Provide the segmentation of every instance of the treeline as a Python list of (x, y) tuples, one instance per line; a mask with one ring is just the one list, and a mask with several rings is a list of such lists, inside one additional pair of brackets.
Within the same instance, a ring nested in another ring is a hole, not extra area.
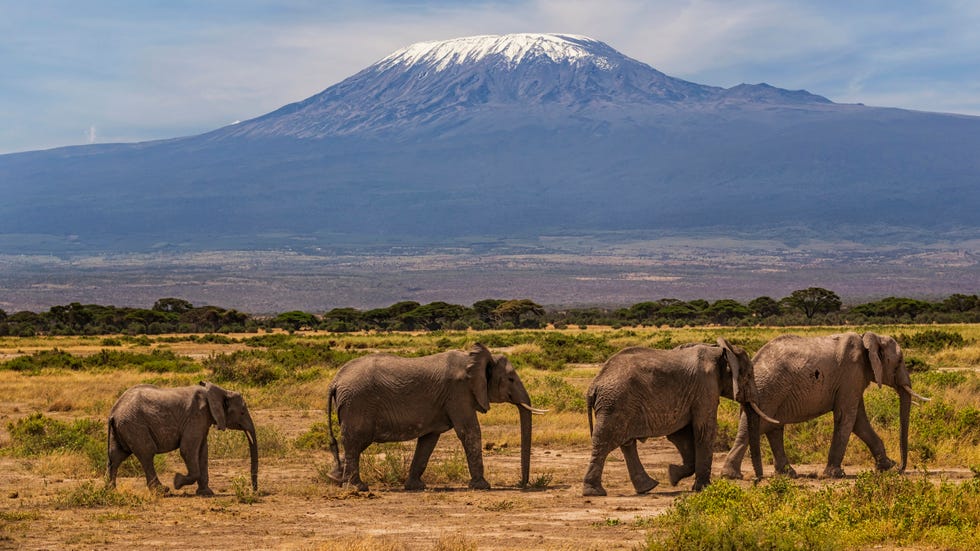
[(590, 325), (626, 326), (745, 325), (767, 325), (913, 323), (980, 323), (980, 300), (977, 295), (954, 294), (938, 302), (896, 297), (846, 307), (837, 294), (827, 289), (812, 287), (796, 291), (780, 299), (763, 296), (744, 303), (732, 299), (684, 301), (670, 298), (641, 302), (625, 308), (585, 308), (547, 309), (528, 299), (485, 299), (468, 306), (442, 302), (422, 303), (406, 301), (375, 309), (336, 308), (320, 314), (293, 310), (273, 316), (253, 316), (236, 310), (210, 306), (194, 306), (188, 301), (176, 298), (159, 299), (151, 309), (129, 308), (74, 303), (53, 307), (42, 313), (24, 311), (8, 314), (0, 309), (0, 336), (138, 334), (256, 332), (261, 329), (318, 330), (345, 332), (366, 330), (393, 331), (538, 328), (551, 324), (559, 328)]

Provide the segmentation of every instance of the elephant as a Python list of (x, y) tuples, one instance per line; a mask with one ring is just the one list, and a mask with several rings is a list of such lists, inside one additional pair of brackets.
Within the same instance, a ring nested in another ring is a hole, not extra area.
[(622, 450), (631, 482), (638, 494), (647, 493), (660, 483), (647, 474), (639, 460), (636, 443), (655, 436), (665, 436), (678, 448), (683, 465), (669, 465), (668, 472), (671, 484), (676, 486), (681, 479), (695, 474), (694, 491), (701, 490), (709, 483), (720, 395), (741, 403), (743, 413), (751, 422), (750, 434), (757, 476), (761, 477), (762, 462), (759, 444), (760, 417), (774, 421), (763, 413), (756, 404), (757, 391), (755, 386), (752, 363), (743, 348), (729, 344), (724, 338), (718, 338), (717, 345), (690, 344), (667, 350), (633, 347), (623, 349), (607, 360), (587, 391), (587, 407), (592, 443), (591, 457), (583, 484), (583, 496), (606, 496), (601, 480), (606, 457), (616, 446)]
[[(927, 399), (913, 392), (901, 348), (893, 338), (868, 332), (862, 335), (851, 332), (826, 336), (810, 337), (782, 335), (766, 343), (753, 357), (760, 406), (786, 424), (805, 422), (833, 410), (834, 424), (833, 435), (824, 476), (837, 479), (844, 476), (841, 465), (851, 433), (855, 433), (868, 447), (875, 459), (877, 470), (888, 470), (896, 464), (887, 456), (881, 439), (871, 427), (862, 395), (871, 382), (891, 386), (898, 392), (900, 404), (900, 471), (904, 472), (907, 462), (909, 417), (912, 398)], [(784, 426), (763, 423), (760, 430), (768, 439), (774, 458), (775, 472), (793, 477), (797, 474), (788, 461), (784, 448)], [(747, 419), (743, 416), (740, 421), (737, 437), (726, 459), (722, 472), (723, 477), (741, 479), (740, 465), (744, 454), (748, 428)]]
[[(369, 489), (361, 479), (359, 469), (360, 454), (372, 443), (418, 439), (404, 488), (411, 491), (423, 490), (426, 486), (420, 479), (442, 432), (454, 429), (463, 446), (471, 478), (468, 485), (471, 489), (490, 489), (484, 475), (481, 432), (476, 412), (487, 412), (491, 403), (509, 402), (518, 406), (521, 428), (521, 486), (527, 486), (529, 476), (531, 433), (531, 414), (547, 411), (531, 408), (530, 397), (516, 371), (505, 356), (495, 356), (482, 344), (477, 343), (467, 352), (456, 350), (420, 357), (408, 358), (387, 354), (373, 354), (352, 360), (343, 365), (329, 385), (327, 410), (331, 449), (335, 466), (329, 477), (337, 483), (353, 485), (361, 492)], [(341, 461), (333, 426), (332, 413), (335, 403), (345, 455)]]
[(165, 493), (169, 491), (160, 481), (154, 467), (154, 455), (179, 449), (188, 471), (187, 475), (176, 473), (173, 482), (175, 490), (197, 482), (196, 495), (212, 496), (213, 492), (208, 485), (208, 435), (211, 425), (216, 425), (218, 430), (233, 429), (244, 431), (249, 443), (252, 489), (257, 492), (258, 456), (256, 429), (241, 393), (229, 391), (208, 382), (200, 382), (199, 385), (173, 388), (163, 388), (147, 384), (137, 385), (125, 391), (111, 409), (108, 420), (108, 484), (115, 488), (118, 467), (129, 455), (135, 455), (143, 469), (148, 487)]

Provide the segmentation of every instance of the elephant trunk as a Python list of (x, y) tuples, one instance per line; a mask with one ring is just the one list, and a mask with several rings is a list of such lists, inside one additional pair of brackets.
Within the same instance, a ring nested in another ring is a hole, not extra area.
[(909, 391), (899, 390), (900, 412), (900, 451), (901, 459), (899, 471), (904, 472), (907, 464), (908, 446), (908, 434), (912, 396)]
[(751, 405), (747, 403), (742, 403), (742, 410), (746, 416), (748, 423), (748, 434), (751, 458), (753, 467), (757, 480), (761, 480), (763, 476), (763, 466), (761, 449), (760, 444), (760, 427), (761, 423), (760, 416)]
[(531, 407), (530, 396), (522, 384), (518, 384), (514, 392), (511, 396), (511, 401), (516, 404), (520, 418), (521, 440), (521, 477), (520, 486), (525, 487), (529, 484), (530, 461), (531, 451), (532, 413), (541, 414), (542, 410)]
[(256, 429), (249, 415), (244, 424), (244, 431), (247, 437), (249, 445), (250, 461), (250, 474), (253, 491), (258, 491), (257, 485), (258, 473), (258, 451)]
[(521, 433), (521, 478), (520, 487), (526, 487), (529, 482), (530, 457), (531, 453), (532, 412), (521, 407), (518, 407), (520, 417)]

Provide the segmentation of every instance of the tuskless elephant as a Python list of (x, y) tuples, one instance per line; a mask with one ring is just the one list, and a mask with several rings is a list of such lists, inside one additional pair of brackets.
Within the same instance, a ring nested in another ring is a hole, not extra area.
[[(450, 351), (422, 357), (407, 358), (386, 354), (374, 354), (355, 359), (342, 366), (329, 386), (327, 411), (335, 466), (329, 477), (339, 483), (348, 483), (363, 491), (368, 490), (359, 473), (360, 454), (372, 443), (418, 439), (405, 486), (406, 490), (423, 490), (425, 486), (421, 479), (430, 457), (442, 433), (453, 428), (462, 443), (471, 477), (469, 488), (488, 489), (489, 484), (484, 477), (481, 431), (476, 412), (487, 412), (491, 403), (509, 402), (518, 406), (521, 428), (521, 485), (526, 486), (529, 478), (531, 434), (531, 414), (544, 412), (531, 407), (529, 396), (519, 376), (506, 357), (493, 355), (482, 344), (475, 344), (469, 352)], [(333, 429), (331, 413), (335, 404), (345, 454), (342, 461)]]
[(757, 476), (762, 477), (762, 461), (759, 449), (759, 416), (764, 415), (755, 403), (757, 396), (752, 363), (744, 350), (719, 337), (716, 345), (693, 344), (665, 350), (636, 347), (626, 348), (609, 358), (586, 392), (592, 444), (591, 458), (583, 483), (583, 496), (607, 495), (600, 481), (607, 455), (618, 446), (623, 452), (631, 481), (637, 493), (642, 494), (651, 491), (658, 483), (646, 473), (639, 459), (636, 441), (664, 435), (678, 448), (684, 464), (669, 466), (670, 483), (675, 486), (682, 478), (695, 474), (694, 491), (700, 490), (709, 483), (717, 421), (717, 410), (721, 396), (738, 401), (750, 423), (749, 433)]
[[(902, 350), (893, 338), (867, 332), (862, 335), (848, 333), (817, 337), (779, 336), (762, 347), (753, 358), (759, 395), (759, 405), (785, 424), (804, 422), (832, 411), (834, 418), (834, 430), (824, 476), (837, 478), (845, 476), (841, 466), (848, 441), (852, 432), (866, 444), (875, 459), (877, 470), (888, 470), (896, 464), (886, 454), (883, 443), (870, 424), (863, 398), (864, 390), (873, 382), (894, 387), (899, 395), (901, 472), (906, 468), (910, 406), (913, 397), (926, 400), (912, 391), (909, 374), (904, 362)], [(774, 457), (776, 473), (797, 476), (787, 459), (784, 447), (784, 426), (771, 424), (764, 421), (759, 431), (767, 436)], [(740, 466), (745, 450), (748, 426), (744, 415), (740, 421), (737, 438), (726, 459), (722, 474), (729, 478), (741, 478)]]
[(148, 488), (167, 491), (158, 478), (153, 463), (154, 455), (179, 449), (188, 471), (187, 475), (176, 473), (173, 488), (177, 489), (197, 482), (196, 495), (209, 496), (214, 494), (208, 484), (208, 435), (211, 425), (216, 425), (219, 430), (232, 429), (244, 431), (248, 439), (251, 463), (251, 481), (253, 490), (257, 490), (258, 458), (256, 431), (245, 401), (240, 393), (229, 391), (210, 383), (202, 382), (198, 385), (173, 388), (163, 388), (147, 384), (134, 386), (123, 393), (112, 408), (108, 420), (108, 483), (115, 488), (118, 467), (131, 454), (136, 456), (144, 471)]

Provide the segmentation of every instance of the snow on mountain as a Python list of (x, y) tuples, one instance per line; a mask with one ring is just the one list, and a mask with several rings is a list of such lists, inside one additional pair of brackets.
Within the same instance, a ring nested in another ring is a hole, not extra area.
[(616, 58), (621, 56), (606, 44), (584, 36), (563, 34), (526, 34), (472, 36), (443, 41), (416, 43), (395, 52), (378, 62), (378, 67), (383, 69), (416, 65), (425, 65), (437, 71), (443, 71), (453, 65), (475, 63), (488, 58), (497, 58), (501, 61), (512, 66), (539, 56), (544, 56), (554, 63), (570, 63), (578, 61), (590, 61), (602, 70), (610, 70), (617, 66)]

